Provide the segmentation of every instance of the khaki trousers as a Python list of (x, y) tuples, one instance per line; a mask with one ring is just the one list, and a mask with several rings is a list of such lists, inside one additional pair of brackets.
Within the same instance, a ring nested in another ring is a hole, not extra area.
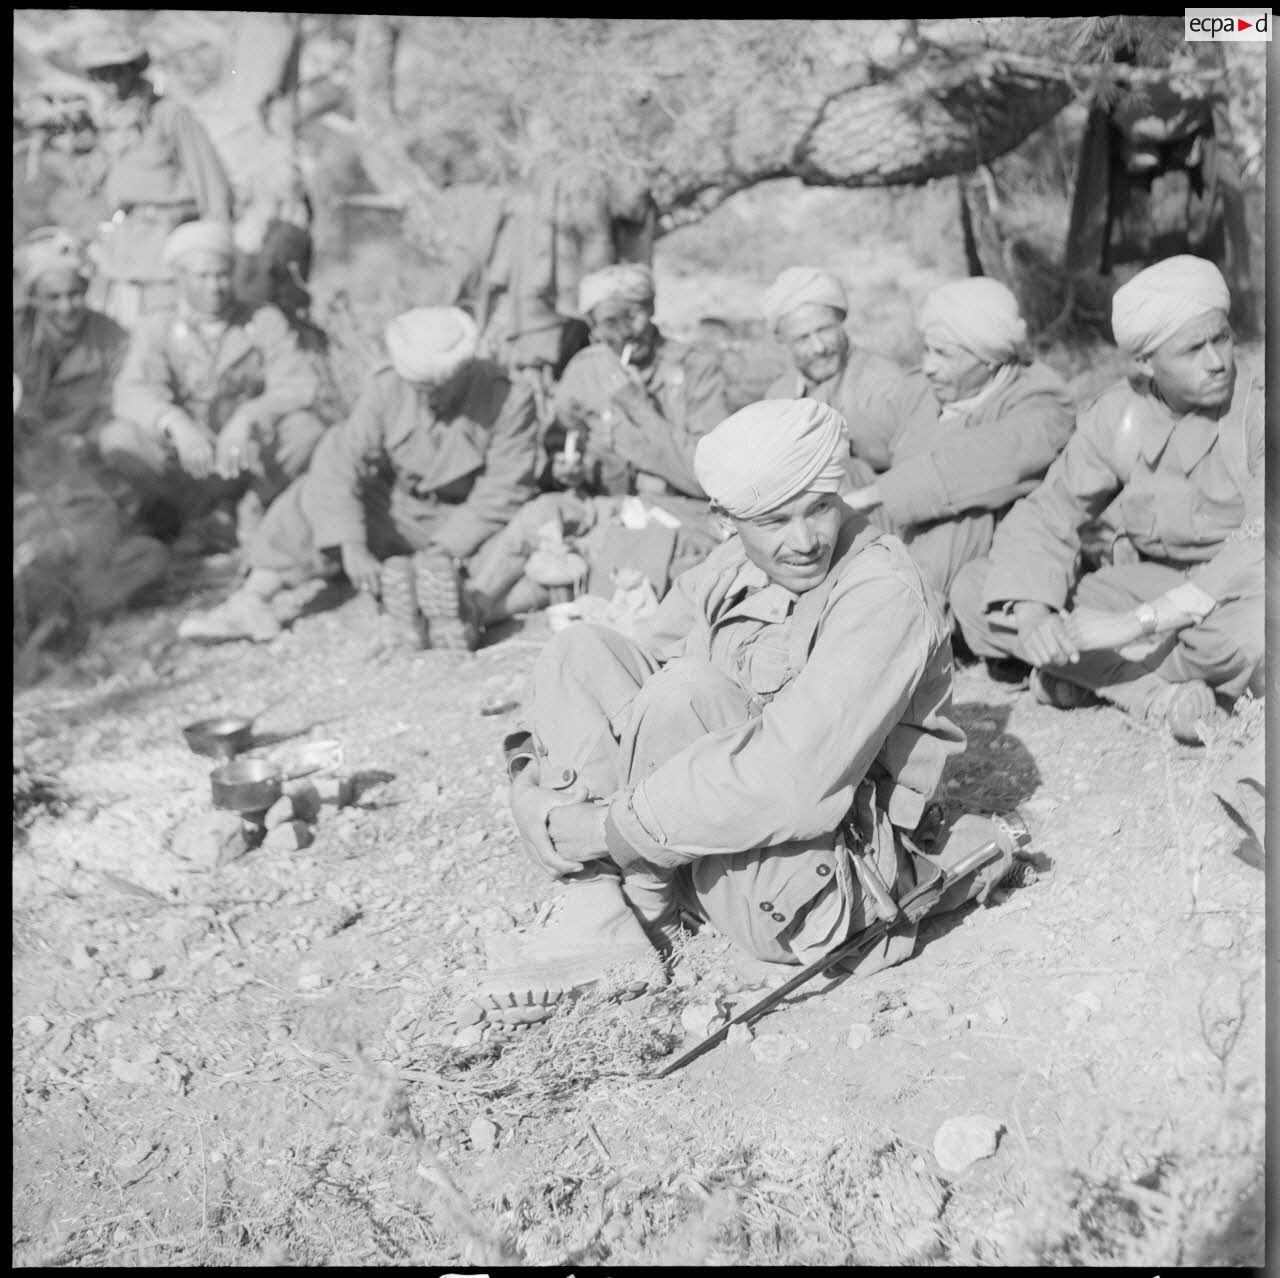
[[(661, 668), (633, 642), (607, 627), (581, 623), (565, 629), (547, 644), (534, 667), (531, 706), (532, 732), (545, 777), (576, 776), (596, 798), (640, 782), (697, 738), (757, 714), (748, 694), (707, 662), (680, 658)], [(845, 858), (835, 852), (835, 830), (816, 839), (699, 858), (675, 871), (655, 866), (624, 876), (624, 890), (641, 917), (651, 923), (681, 908), (710, 923), (748, 953), (765, 961), (794, 964), (813, 960), (875, 920)], [(938, 841), (933, 851), (944, 866), (992, 838), (992, 826), (984, 817), (961, 817)], [(864, 973), (909, 958), (915, 943), (914, 928), (881, 945), (858, 970)], [(898, 863), (898, 894), (915, 885), (911, 858), (899, 847), (890, 849), (890, 864)], [(965, 880), (939, 904), (953, 909), (979, 889)], [(781, 929), (763, 903), (786, 901), (791, 920)], [(880, 813), (881, 829), (892, 829)]]

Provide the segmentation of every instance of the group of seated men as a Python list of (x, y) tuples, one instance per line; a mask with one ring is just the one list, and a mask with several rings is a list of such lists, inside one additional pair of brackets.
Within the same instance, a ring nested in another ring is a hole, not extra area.
[[(981, 658), (1025, 663), (1037, 698), (1064, 709), (1100, 698), (1189, 742), (1246, 689), (1261, 691), (1263, 651), (1262, 394), (1258, 376), (1235, 361), (1226, 284), (1212, 263), (1182, 255), (1143, 270), (1114, 294), (1113, 332), (1133, 371), (1077, 413), (1063, 381), (1031, 357), (1014, 295), (987, 278), (945, 283), (926, 298), (918, 319), (925, 357), (917, 374), (851, 344), (844, 286), (811, 267), (785, 270), (763, 298), (765, 317), (796, 369), (736, 413), (714, 351), (670, 340), (655, 327), (653, 275), (639, 264), (612, 265), (582, 280), (580, 302), (593, 339), (562, 371), (551, 423), (540, 419), (533, 384), (478, 356), (475, 323), (457, 307), (414, 308), (385, 327), (386, 363), (373, 368), (345, 419), (323, 420), (316, 362), (275, 307), (238, 303), (229, 287), (234, 248), (225, 225), (194, 220), (168, 237), (178, 304), (143, 320), (130, 339), (83, 306), (83, 268), (65, 237), (45, 237), (24, 259), (29, 302), (15, 324), (15, 431), (64, 432), (132, 486), (150, 529), (234, 502), (246, 578), (223, 606), (183, 624), (192, 637), (268, 639), (301, 610), (315, 583), (339, 574), (376, 598), (412, 645), (472, 648), (485, 624), (545, 605), (607, 563), (638, 557), (662, 603), (633, 633), (585, 623), (556, 634), (536, 663), (526, 747), (512, 757), (512, 809), (530, 855), (567, 889), (561, 922), (545, 936), (507, 945), (476, 989), (482, 1015), (532, 1021), (619, 956), (645, 964), (669, 947), (683, 919), (708, 919), (759, 960), (800, 964), (868, 925), (867, 873), (897, 895), (987, 842), (999, 853), (983, 870), (947, 887), (938, 909), (985, 894), (1007, 869), (1017, 842), (1007, 826), (975, 818), (923, 832), (927, 804), (964, 736), (950, 719), (953, 634)], [(869, 962), (897, 962), (911, 947), (901, 932)], [(1081, 533), (1092, 521), (1107, 553), (1086, 560)]]
[[(1223, 277), (1208, 262), (1182, 256), (1147, 269), (1115, 294), (1116, 341), (1135, 359), (1135, 378), (1107, 390), (1057, 437), (1064, 398), (1050, 375), (1017, 357), (1022, 328), (1006, 297), (984, 280), (943, 287), (924, 309), (927, 380), (906, 403), (928, 404), (886, 436), (865, 433), (867, 456), (852, 458), (860, 434), (826, 397), (876, 403), (877, 371), (869, 359), (853, 377), (835, 289), (790, 327), (803, 357), (829, 344), (826, 361), (801, 369), (801, 398), (760, 400), (729, 416), (696, 444), (693, 471), (727, 540), (678, 579), (650, 622), (630, 638), (609, 627), (579, 624), (553, 637), (535, 663), (527, 732), (508, 743), (512, 814), (532, 862), (562, 886), (555, 920), (539, 931), (493, 938), (458, 1021), (529, 1025), (587, 988), (622, 997), (661, 986), (681, 929), (708, 923), (733, 943), (740, 965), (835, 965), (866, 974), (910, 957), (922, 913), (900, 916), (908, 892), (930, 914), (988, 898), (1026, 849), (1027, 832), (1002, 816), (950, 819), (931, 804), (947, 760), (966, 744), (953, 719), (949, 603), (974, 651), (1032, 664), (1043, 696), (1063, 707), (1097, 694), (1190, 740), (1223, 700), (1260, 686), (1262, 655), (1262, 404), (1258, 382), (1235, 362)], [(1080, 572), (1080, 527), (1104, 515), (1118, 550), (1096, 571)], [(1022, 481), (1028, 491), (993, 529), (1002, 493)], [(987, 491), (963, 446), (971, 438), (993, 474)], [(865, 514), (886, 508), (897, 537)], [(1038, 465), (1048, 473), (1038, 486), (1019, 477)], [(936, 452), (919, 441), (930, 421)], [(999, 429), (1018, 413), (1022, 429)]]
[[(698, 443), (728, 416), (732, 393), (715, 350), (670, 339), (655, 326), (653, 274), (642, 264), (613, 265), (583, 278), (579, 305), (593, 339), (562, 370), (548, 421), (528, 381), (477, 355), (476, 324), (458, 307), (421, 307), (385, 326), (386, 361), (369, 372), (352, 409), (337, 420), (324, 398), (321, 362), (274, 305), (239, 302), (230, 287), (235, 246), (225, 223), (197, 219), (177, 227), (164, 248), (176, 284), (177, 304), (143, 318), (131, 336), (83, 304), (88, 269), (66, 234), (40, 231), (18, 256), (29, 301), (15, 317), (16, 439), (55, 440), (77, 457), (92, 456), (130, 491), (142, 532), (167, 542), (195, 515), (234, 505), (245, 580), (222, 606), (182, 623), (189, 638), (271, 638), (303, 609), (317, 582), (339, 574), (378, 599), (399, 633), (416, 646), (474, 648), (484, 627), (584, 588), (609, 593), (608, 567), (640, 563), (658, 597), (724, 540), (695, 463)], [(1255, 372), (1235, 365), (1225, 282), (1211, 262), (1183, 255), (1151, 266), (1116, 292), (1112, 327), (1134, 370), (1079, 414), (1062, 379), (1031, 356), (1014, 294), (988, 277), (947, 282), (926, 296), (918, 318), (923, 365), (912, 373), (850, 341), (846, 289), (832, 274), (804, 266), (784, 270), (762, 298), (763, 317), (795, 366), (765, 394), (829, 405), (842, 420), (843, 507), (904, 543), (957, 634), (978, 657), (1026, 663), (1037, 698), (1064, 708), (1101, 697), (1192, 742), (1202, 721), (1260, 680), (1262, 629), (1262, 392)], [(1080, 531), (1092, 522), (1107, 532), (1102, 563), (1084, 557)]]

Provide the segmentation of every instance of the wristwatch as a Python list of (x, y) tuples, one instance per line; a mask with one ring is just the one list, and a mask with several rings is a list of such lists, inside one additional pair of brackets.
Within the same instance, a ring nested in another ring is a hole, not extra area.
[(1133, 611), (1140, 625), (1143, 636), (1150, 636), (1155, 634), (1158, 627), (1158, 618), (1154, 606), (1148, 602), (1144, 602)]

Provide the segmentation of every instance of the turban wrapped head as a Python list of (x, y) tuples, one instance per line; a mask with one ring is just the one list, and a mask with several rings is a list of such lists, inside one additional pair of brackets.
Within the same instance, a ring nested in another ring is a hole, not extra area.
[(1004, 364), (1016, 361), (1026, 340), (1026, 324), (1020, 314), (1017, 300), (1012, 291), (998, 281), (985, 277), (976, 277), (946, 283), (931, 292), (926, 299), (919, 315), (919, 329), (926, 338), (932, 335), (958, 345), (989, 364)]
[(776, 332), (782, 320), (789, 314), (803, 305), (814, 304), (826, 306), (841, 313), (842, 317), (848, 313), (848, 299), (843, 283), (834, 275), (816, 268), (800, 266), (784, 269), (763, 296), (762, 307), (770, 331)]
[(838, 493), (847, 481), (842, 459), (847, 452), (847, 425), (842, 415), (816, 399), (798, 399), (757, 401), (732, 414), (699, 441), (694, 456), (694, 472), (711, 501), (735, 518), (750, 519), (767, 514), (807, 491)]
[(599, 303), (612, 299), (651, 307), (656, 296), (653, 275), (649, 267), (639, 263), (622, 263), (609, 266), (584, 276), (579, 285), (578, 303), (581, 314), (587, 316)]
[(25, 288), (30, 291), (44, 273), (57, 270), (71, 270), (84, 279), (88, 279), (89, 267), (80, 243), (67, 231), (58, 227), (45, 227), (33, 232), (19, 247), (15, 255), (15, 264), (19, 278)]
[(396, 373), (406, 381), (438, 385), (446, 381), (474, 357), (478, 342), (478, 329), (470, 315), (457, 307), (423, 307), (409, 311), (390, 321), (385, 330), (386, 346)]
[(228, 261), (234, 260), (235, 251), (231, 228), (225, 223), (209, 219), (200, 219), (181, 224), (168, 235), (161, 255), (164, 265), (172, 267), (179, 266), (186, 257), (193, 253), (200, 252), (216, 255)]
[(1117, 345), (1135, 358), (1145, 358), (1191, 321), (1214, 312), (1229, 313), (1230, 293), (1223, 275), (1213, 263), (1193, 255), (1177, 255), (1145, 268), (1115, 292), (1112, 303), (1112, 326)]

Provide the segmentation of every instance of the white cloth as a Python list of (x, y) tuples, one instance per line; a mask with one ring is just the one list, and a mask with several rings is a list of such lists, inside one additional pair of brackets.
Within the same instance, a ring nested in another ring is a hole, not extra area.
[(847, 481), (841, 457), (848, 447), (846, 420), (831, 407), (810, 398), (758, 401), (729, 416), (697, 443), (694, 459), (695, 474), (711, 501), (735, 518), (750, 519), (776, 509), (806, 491), (838, 493)]
[(581, 314), (585, 317), (602, 302), (613, 298), (642, 305), (652, 305), (656, 296), (652, 272), (647, 266), (637, 263), (621, 263), (608, 266), (584, 276), (579, 285), (578, 303)]
[(170, 233), (165, 242), (161, 258), (166, 266), (177, 266), (189, 255), (196, 252), (214, 254), (228, 261), (234, 259), (235, 249), (231, 229), (226, 223), (209, 219), (200, 219), (181, 224)]
[(1020, 314), (1016, 297), (1004, 284), (985, 276), (947, 282), (929, 293), (920, 312), (919, 327), (926, 340), (931, 336), (954, 343), (988, 363), (1003, 364), (1014, 360), (1026, 338), (1026, 324)]
[(437, 385), (447, 380), (475, 355), (478, 339), (477, 326), (469, 314), (456, 307), (423, 307), (406, 312), (392, 320), (385, 329), (385, 342), (394, 368), (398, 375), (410, 382)]
[(1140, 358), (1149, 355), (1177, 333), (1187, 323), (1209, 313), (1220, 312), (1225, 316), (1230, 310), (1230, 293), (1224, 277), (1212, 262), (1190, 255), (1178, 255), (1159, 262), (1139, 273), (1114, 293), (1112, 304), (1112, 327), (1117, 345), (1131, 355)]
[(786, 316), (803, 305), (814, 304), (826, 306), (840, 312), (842, 317), (848, 313), (848, 300), (844, 286), (835, 275), (813, 267), (802, 266), (784, 269), (763, 296), (762, 309), (770, 331), (775, 331)]

